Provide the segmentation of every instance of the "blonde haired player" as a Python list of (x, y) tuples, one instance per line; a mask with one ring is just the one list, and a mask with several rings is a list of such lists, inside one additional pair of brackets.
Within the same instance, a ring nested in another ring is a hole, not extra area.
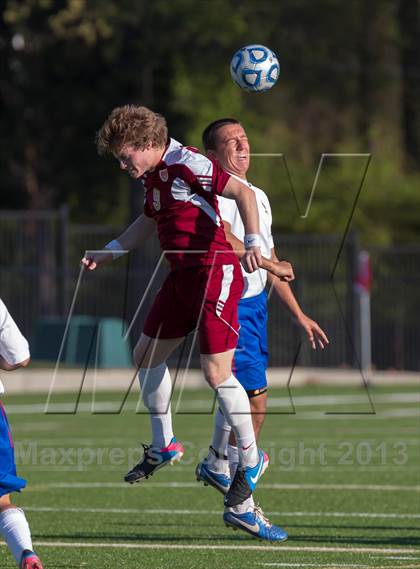
[[(91, 270), (111, 260), (122, 251), (138, 246), (156, 229), (162, 250), (171, 267), (171, 271), (157, 295), (145, 323), (143, 331), (134, 351), (134, 359), (138, 368), (143, 400), (150, 413), (152, 436), (152, 444), (146, 447), (143, 459), (124, 477), (129, 484), (146, 479), (158, 469), (181, 457), (184, 449), (174, 436), (170, 404), (172, 385), (166, 359), (191, 331), (198, 329), (202, 369), (206, 380), (215, 392), (218, 402), (238, 441), (239, 467), (225, 499), (231, 505), (239, 503), (251, 495), (268, 462), (267, 454), (257, 448), (247, 394), (232, 373), (232, 359), (238, 336), (237, 306), (243, 290), (243, 279), (239, 262), (225, 236), (218, 208), (217, 194), (235, 200), (245, 227), (245, 251), (241, 261), (246, 270), (253, 272), (262, 264), (257, 206), (254, 194), (249, 188), (226, 172), (217, 164), (197, 151), (169, 137), (164, 117), (143, 106), (127, 105), (112, 110), (98, 133), (97, 146), (100, 153), (112, 154), (131, 177), (142, 180), (145, 187), (144, 213), (120, 236), (105, 247), (113, 253), (88, 252), (81, 262)], [(290, 264), (284, 274), (292, 275)]]
[[(0, 400), (0, 532), (7, 544), (20, 569), (43, 569), (42, 563), (33, 550), (30, 529), (23, 510), (12, 504), (10, 497), (11, 492), (18, 492), (26, 486), (26, 481), (17, 476), (14, 455), (13, 443), (5, 410)], [(30, 358), (28, 343), (20, 331), (1, 299), (0, 300), (0, 370), (11, 371), (28, 365)], [(4, 387), (0, 380), (0, 394), (4, 393)]]

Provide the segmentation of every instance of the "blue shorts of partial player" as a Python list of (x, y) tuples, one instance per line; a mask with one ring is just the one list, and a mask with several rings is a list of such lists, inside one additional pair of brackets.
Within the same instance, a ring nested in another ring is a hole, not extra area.
[(2, 402), (0, 400), (0, 497), (13, 492), (18, 492), (26, 486), (26, 480), (23, 479), (17, 476), (16, 469), (13, 442), (7, 416)]
[(238, 307), (239, 324), (240, 324), (239, 338), (233, 361), (233, 372), (250, 397), (264, 393), (267, 389), (267, 383), (266, 370), (268, 366), (267, 311), (267, 293), (264, 291), (258, 295), (240, 300)]

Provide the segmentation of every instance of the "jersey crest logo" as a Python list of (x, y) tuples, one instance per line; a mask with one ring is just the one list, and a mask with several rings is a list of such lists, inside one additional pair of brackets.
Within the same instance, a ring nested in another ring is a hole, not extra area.
[(160, 192), (159, 189), (155, 188), (153, 188), (153, 206), (156, 211), (159, 211), (161, 208)]
[(166, 169), (164, 169), (159, 171), (159, 175), (162, 182), (167, 182), (168, 180), (169, 175), (168, 174), (168, 170)]
[(261, 202), (262, 207), (263, 207), (266, 214), (269, 215), (268, 209), (267, 208), (265, 204), (263, 204), (265, 203), (261, 201), (260, 204)]

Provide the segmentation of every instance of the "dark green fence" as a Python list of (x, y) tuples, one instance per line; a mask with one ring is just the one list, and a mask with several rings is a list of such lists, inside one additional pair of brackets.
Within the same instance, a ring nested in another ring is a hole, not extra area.
[[(43, 339), (34, 335), (45, 319), (60, 318), (66, 322), (71, 305), (75, 316), (90, 316), (98, 319), (120, 318), (131, 328), (131, 344), (139, 334), (147, 311), (167, 271), (165, 262), (156, 272), (148, 294), (144, 296), (160, 257), (159, 245), (153, 240), (137, 251), (116, 261), (109, 267), (80, 276), (80, 259), (86, 249), (98, 249), (118, 234), (118, 228), (99, 226), (69, 224), (66, 209), (56, 212), (0, 212), (0, 295), (34, 347)], [(358, 302), (354, 284), (358, 246), (351, 234), (342, 248), (340, 236), (301, 235), (275, 235), (278, 257), (291, 260), (297, 276), (292, 288), (306, 313), (320, 323), (330, 337), (331, 343), (327, 350), (314, 353), (310, 350), (279, 300), (272, 295), (269, 302), (269, 322), (270, 362), (272, 366), (291, 366), (298, 354), (297, 365), (332, 367), (357, 367), (360, 348)], [(368, 247), (372, 259), (373, 281), (371, 301), (373, 365), (380, 369), (395, 369), (420, 370), (420, 322), (420, 244), (390, 248)], [(196, 350), (192, 364), (198, 365)], [(183, 350), (184, 361), (188, 350)]]

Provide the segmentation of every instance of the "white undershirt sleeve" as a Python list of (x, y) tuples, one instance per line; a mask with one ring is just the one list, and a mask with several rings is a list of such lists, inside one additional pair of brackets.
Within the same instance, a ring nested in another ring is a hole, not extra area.
[(18, 327), (0, 298), (0, 355), (11, 365), (16, 365), (26, 360), (30, 357), (29, 346), (27, 341), (20, 331)]

